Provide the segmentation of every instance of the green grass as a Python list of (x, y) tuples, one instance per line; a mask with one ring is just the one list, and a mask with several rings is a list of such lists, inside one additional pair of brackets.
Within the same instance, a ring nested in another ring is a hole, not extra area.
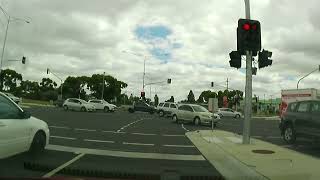
[(50, 102), (48, 101), (36, 100), (28, 99), (24, 99), (23, 97), (22, 102), (23, 103), (28, 103), (39, 104), (46, 105), (50, 105)]

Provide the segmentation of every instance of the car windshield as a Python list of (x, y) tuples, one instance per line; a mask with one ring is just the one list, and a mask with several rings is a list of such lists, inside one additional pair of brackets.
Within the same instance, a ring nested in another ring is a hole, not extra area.
[(260, 179), (320, 179), (320, 103), (320, 62), (320, 0), (100, 0), (0, 0), (0, 94), (8, 100), (0, 99), (0, 179), (9, 179), (71, 177), (86, 179), (90, 176), (94, 179), (178, 179), (182, 180), (201, 179), (227, 179)]
[(207, 112), (209, 111), (205, 108), (201, 106), (192, 106), (195, 112)]

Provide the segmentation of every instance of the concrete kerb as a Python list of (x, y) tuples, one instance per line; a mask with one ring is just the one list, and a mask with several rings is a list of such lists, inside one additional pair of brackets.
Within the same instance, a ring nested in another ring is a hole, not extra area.
[[(190, 132), (186, 133), (187, 136), (211, 164), (227, 179), (267, 179), (284, 180), (288, 179), (292, 180), (299, 179), (320, 179), (320, 173), (317, 166), (320, 164), (320, 160), (311, 156), (306, 155), (259, 140), (252, 138), (252, 141), (250, 145), (243, 145), (234, 139), (241, 139), (242, 137), (229, 132), (216, 130), (214, 131), (204, 131)], [(252, 150), (260, 150), (275, 151), (271, 154), (261, 154), (252, 152)]]

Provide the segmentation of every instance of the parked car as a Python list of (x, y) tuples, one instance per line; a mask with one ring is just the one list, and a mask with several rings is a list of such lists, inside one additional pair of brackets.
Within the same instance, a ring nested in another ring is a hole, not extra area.
[(152, 113), (156, 112), (156, 108), (152, 106), (151, 106), (145, 102), (143, 101), (138, 101), (134, 102), (133, 106), (128, 109), (129, 112), (132, 113), (136, 111), (145, 112), (149, 112), (150, 114), (154, 114)]
[(182, 121), (185, 122), (190, 122), (196, 124), (194, 125), (209, 124), (213, 123), (214, 127), (216, 127), (218, 122), (220, 121), (220, 116), (217, 114), (209, 112), (207, 109), (199, 105), (189, 104), (183, 104), (178, 106), (177, 110), (173, 111), (172, 119), (176, 122), (178, 123)]
[(239, 118), (243, 115), (241, 113), (233, 110), (229, 108), (219, 108), (217, 112), (221, 118), (224, 117), (230, 117)]
[(62, 99), (58, 99), (54, 101), (53, 104), (54, 106), (59, 107), (63, 107), (63, 104), (65, 100)]
[(285, 141), (290, 144), (294, 143), (298, 137), (302, 137), (314, 139), (320, 139), (320, 101), (314, 100), (306, 100), (308, 101), (291, 102), (283, 113), (279, 126), (281, 134), (284, 140)]
[(172, 112), (178, 108), (178, 105), (176, 103), (170, 102), (166, 102), (161, 105), (163, 106), (159, 106), (158, 109), (158, 113), (160, 117), (164, 116), (168, 116), (168, 117), (172, 116)]
[(156, 108), (155, 108), (157, 113), (159, 113), (159, 111), (162, 107), (164, 104), (163, 102), (162, 102), (158, 104)]
[(80, 99), (74, 98), (70, 98), (64, 101), (66, 102), (63, 103), (63, 107), (65, 111), (69, 110), (82, 111), (84, 112), (87, 111), (91, 111), (91, 112), (95, 111), (95, 106), (90, 103), (87, 102), (87, 101)]
[(47, 123), (41, 120), (31, 116), (29, 112), (22, 110), (14, 101), (4, 94), (0, 92), (0, 159), (6, 158), (29, 150), (30, 152), (38, 154), (44, 151), (45, 147), (49, 142), (49, 129)]
[(15, 102), (15, 103), (19, 104), (21, 100), (21, 99), (17, 97), (10, 93), (6, 92), (3, 93)]
[(95, 109), (98, 110), (104, 110), (104, 112), (114, 112), (117, 106), (113, 104), (111, 104), (104, 100), (89, 100), (88, 102), (92, 104), (93, 106), (94, 104)]

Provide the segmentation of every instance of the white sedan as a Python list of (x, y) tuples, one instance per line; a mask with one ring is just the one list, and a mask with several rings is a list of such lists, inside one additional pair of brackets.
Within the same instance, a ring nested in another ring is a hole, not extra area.
[(95, 99), (97, 100), (89, 100), (88, 102), (92, 104), (93, 106), (94, 104), (95, 109), (98, 110), (104, 110), (104, 112), (111, 112), (109, 111), (114, 112), (115, 110), (115, 109), (117, 106), (113, 104), (111, 104), (104, 100), (99, 100)]
[(43, 152), (46, 146), (49, 142), (49, 129), (47, 123), (41, 120), (31, 116), (30, 113), (23, 110), (7, 96), (0, 92), (0, 159), (6, 158), (16, 154), (28, 151), (35, 153), (39, 153)]
[(217, 112), (217, 115), (218, 113), (220, 117), (230, 117), (239, 118), (243, 115), (241, 113), (228, 108), (219, 108)]
[(69, 110), (80, 111), (84, 112), (87, 111), (91, 111), (91, 112), (95, 111), (95, 107), (90, 103), (87, 102), (87, 101), (80, 99), (74, 98), (70, 98), (64, 101), (66, 102), (63, 103), (63, 107), (65, 111)]

